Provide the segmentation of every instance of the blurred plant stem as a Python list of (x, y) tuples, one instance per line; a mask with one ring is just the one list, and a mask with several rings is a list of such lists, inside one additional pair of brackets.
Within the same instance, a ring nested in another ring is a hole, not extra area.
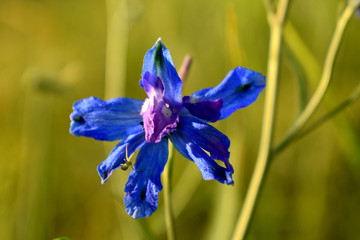
[(284, 21), (286, 15), (288, 4), (288, 0), (280, 0), (275, 14), (271, 9), (270, 3), (266, 5), (267, 14), (270, 27), (270, 38), (268, 64), (267, 75), (267, 82), (264, 111), (262, 131), (258, 155), (255, 167), (240, 215), (234, 232), (233, 239), (243, 239), (246, 237), (251, 219), (254, 213), (255, 206), (259, 195), (260, 190), (263, 184), (268, 167), (273, 130), (276, 100), (278, 74), (282, 33)]
[[(126, 70), (128, 38), (128, 30), (129, 26), (126, 15), (127, 7), (127, 0), (106, 0), (107, 27), (106, 46), (105, 73), (105, 88), (104, 98), (109, 99), (126, 95), (125, 89), (126, 85)], [(144, 236), (149, 236), (147, 227), (138, 221), (132, 222), (128, 222), (128, 216), (124, 212), (121, 204), (116, 204), (117, 210), (117, 216), (121, 224), (113, 234), (114, 238), (118, 238), (120, 236), (125, 239), (140, 239)], [(126, 177), (119, 177), (111, 180), (111, 193), (118, 198), (123, 199), (124, 195), (124, 191), (119, 191), (119, 186), (125, 186)], [(108, 143), (104, 143), (104, 147), (106, 154), (112, 150), (114, 144)], [(135, 231), (140, 228), (142, 231)], [(138, 232), (135, 236), (134, 232)]]
[(178, 74), (183, 83), (183, 85), (185, 84), (188, 74), (189, 71), (191, 66), (192, 60), (191, 56), (187, 55), (186, 55), (183, 60), (180, 70), (179, 69), (179, 74)]
[(355, 10), (358, 4), (356, 1), (349, 1), (337, 22), (336, 28), (329, 46), (324, 65), (320, 81), (316, 90), (311, 99), (305, 108), (300, 114), (295, 121), (295, 122), (279, 145), (275, 148), (274, 152), (279, 152), (291, 143), (299, 132), (305, 125), (316, 110), (324, 96), (329, 85), (331, 79), (333, 68), (334, 63), (339, 47), (344, 31), (348, 23), (350, 18)]
[[(127, 0), (106, 0), (107, 20), (107, 29), (106, 52), (105, 75), (105, 89), (104, 98), (107, 99), (123, 96), (125, 96), (126, 74), (126, 53), (128, 38), (128, 24), (124, 15), (127, 5)], [(104, 143), (105, 150), (106, 152), (110, 151), (113, 146), (108, 143)]]
[[(273, 13), (271, 1), (265, 1), (265, 7), (267, 11), (271, 31), (270, 36), (270, 46), (268, 64), (267, 82), (268, 84), (266, 92), (265, 106), (262, 133), (258, 157), (245, 201), (235, 232), (233, 239), (244, 239), (248, 230), (250, 221), (254, 213), (254, 209), (269, 166), (271, 141), (272, 141), (273, 122), (275, 110), (276, 96), (276, 84), (278, 76), (279, 56), (284, 19), (285, 18), (288, 1), (284, 0), (279, 2), (276, 14)], [(343, 34), (349, 20), (359, 3), (358, 1), (349, 1), (339, 19), (326, 56), (320, 82), (313, 96), (290, 129), (282, 142), (275, 148), (275, 152), (280, 151), (291, 143), (316, 110), (320, 103), (329, 85), (335, 60)], [(332, 116), (343, 109), (357, 99), (360, 94), (360, 86), (355, 90), (346, 101), (327, 114), (305, 131), (305, 135), (310, 132)]]
[(127, 7), (127, 0), (106, 0), (107, 18), (107, 31), (106, 54), (105, 81), (105, 99), (108, 99), (121, 96), (125, 96), (126, 70), (126, 62), (128, 39), (128, 23), (127, 19), (125, 15)]
[(245, 66), (247, 65), (247, 61), (246, 52), (244, 49), (243, 45), (239, 38), (239, 31), (241, 31), (240, 27), (239, 27), (235, 8), (233, 3), (232, 2), (228, 2), (226, 8), (226, 44), (229, 56), (231, 60), (231, 65), (235, 67), (238, 66)]
[(174, 217), (171, 198), (172, 171), (173, 161), (173, 154), (174, 146), (169, 141), (169, 153), (168, 160), (166, 166), (164, 170), (163, 178), (164, 192), (164, 200), (165, 216), (165, 220), (168, 240), (175, 240), (175, 232)]
[(19, 163), (20, 174), (18, 180), (18, 186), (15, 202), (16, 206), (15, 217), (15, 230), (13, 234), (14, 239), (43, 239), (47, 235), (43, 228), (48, 228), (48, 215), (51, 215), (52, 211), (50, 204), (47, 197), (50, 191), (49, 182), (50, 181), (49, 174), (51, 174), (51, 163), (49, 159), (50, 154), (49, 150), (52, 142), (53, 124), (54, 97), (52, 92), (47, 92), (47, 94), (43, 94), (32, 86), (25, 86), (23, 93), (23, 109), (21, 139), (21, 145)]
[[(284, 30), (283, 34), (284, 38), (284, 43), (287, 47), (291, 58), (293, 58), (292, 63), (297, 75), (299, 82), (306, 81), (315, 88), (321, 75), (321, 70), (320, 65), (313, 54), (290, 21), (284, 25)], [(352, 166), (351, 169), (356, 172), (359, 172), (360, 168), (360, 163), (358, 160), (358, 156), (360, 156), (360, 150), (358, 146), (360, 145), (360, 139), (348, 119), (343, 115), (338, 115), (334, 120), (336, 134), (339, 142), (346, 155), (346, 160), (347, 158)], [(360, 84), (359, 84), (346, 100), (339, 104), (334, 92), (331, 88), (327, 91), (326, 98), (324, 98), (324, 102), (327, 108), (331, 110), (302, 131), (295, 137), (294, 142), (300, 139), (324, 124), (328, 120), (332, 119), (345, 108), (356, 101), (360, 96)], [(281, 152), (274, 148), (271, 153), (273, 156)], [(299, 87), (305, 88), (304, 83), (299, 83)], [(306, 92), (306, 88), (300, 91), (302, 92)]]

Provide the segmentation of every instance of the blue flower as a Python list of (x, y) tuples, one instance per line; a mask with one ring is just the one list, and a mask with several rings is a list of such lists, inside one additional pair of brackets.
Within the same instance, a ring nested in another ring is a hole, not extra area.
[[(261, 74), (245, 68), (238, 67), (228, 73), (224, 80), (216, 87), (203, 89), (191, 95), (182, 98), (181, 94), (182, 82), (178, 75), (168, 50), (159, 39), (156, 43), (145, 55), (140, 84), (147, 94), (147, 98), (143, 101), (127, 98), (116, 98), (105, 101), (95, 97), (90, 97), (76, 102), (73, 106), (73, 111), (70, 116), (71, 120), (70, 132), (77, 136), (84, 136), (107, 141), (121, 140), (110, 153), (106, 160), (98, 166), (98, 171), (103, 183), (108, 179), (112, 172), (125, 164), (129, 155), (140, 149), (136, 159), (136, 162), (125, 186), (126, 195), (124, 201), (127, 213), (134, 218), (140, 218), (149, 216), (157, 209), (158, 201), (158, 195), (162, 188), (160, 177), (168, 158), (168, 141), (170, 140), (178, 151), (184, 156), (196, 164), (205, 180), (213, 179), (226, 184), (233, 184), (232, 175), (234, 171), (232, 166), (229, 162), (229, 151), (230, 141), (224, 134), (208, 124), (226, 118), (238, 109), (248, 106), (255, 101), (265, 85), (265, 77)], [(215, 160), (223, 161), (225, 167), (219, 166)]]

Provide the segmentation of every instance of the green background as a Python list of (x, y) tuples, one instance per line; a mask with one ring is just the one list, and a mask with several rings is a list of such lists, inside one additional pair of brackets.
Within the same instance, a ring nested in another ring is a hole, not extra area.
[[(129, 172), (115, 171), (107, 183), (102, 186), (96, 168), (117, 142), (105, 144), (92, 139), (75, 137), (69, 133), (69, 116), (73, 102), (93, 95), (104, 99), (105, 86), (106, 32), (106, 5), (104, 1), (86, 0), (38, 1), (0, 0), (0, 230), (0, 239), (51, 239), (61, 237), (76, 239), (166, 239), (162, 192), (159, 196), (159, 209), (150, 217), (136, 221), (126, 214), (122, 201), (124, 185)], [(274, 158), (249, 233), (249, 239), (357, 239), (360, 235), (360, 121), (360, 104), (356, 102), (339, 115), (293, 145)], [(144, 54), (160, 36), (170, 52), (178, 70), (185, 55), (193, 56), (193, 63), (183, 91), (186, 96), (200, 89), (217, 85), (231, 69), (240, 65), (266, 74), (269, 30), (262, 1), (233, 1), (203, 0), (193, 1), (127, 0), (121, 18), (127, 29), (118, 41), (126, 49), (122, 53), (125, 88), (118, 90), (130, 98), (144, 99), (146, 95), (139, 84)], [(254, 104), (238, 111), (229, 118), (214, 125), (231, 139), (230, 161), (235, 167), (234, 186), (222, 185), (214, 181), (204, 181), (195, 165), (176, 153), (174, 161), (174, 188), (173, 202), (176, 218), (176, 231), (179, 239), (229, 239), (235, 226), (256, 158), (260, 136), (264, 97), (264, 92)], [(315, 89), (334, 28), (345, 1), (328, 0), (312, 1), (293, 1), (290, 6), (281, 57), (278, 104), (274, 142), (279, 142)], [(345, 33), (335, 65), (333, 78), (328, 92), (314, 119), (327, 112), (346, 98), (360, 81), (360, 19), (353, 16)], [(299, 62), (294, 49), (305, 56), (305, 67)], [(290, 23), (295, 32), (286, 31)], [(295, 39), (302, 40), (292, 48)]]

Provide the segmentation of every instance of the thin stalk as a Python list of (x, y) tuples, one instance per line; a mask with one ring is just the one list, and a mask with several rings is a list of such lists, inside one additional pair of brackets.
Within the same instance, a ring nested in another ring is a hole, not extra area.
[(332, 75), (334, 62), (336, 57), (343, 34), (351, 16), (356, 8), (358, 4), (356, 1), (349, 1), (337, 22), (337, 24), (332, 38), (330, 44), (326, 57), (323, 69), (321, 78), (318, 86), (311, 99), (307, 105), (304, 110), (298, 117), (295, 122), (279, 145), (275, 148), (274, 152), (279, 152), (292, 142), (296, 136), (296, 135), (304, 126), (313, 114), (319, 105), (325, 93), (328, 88)]
[(164, 194), (164, 199), (165, 219), (166, 227), (168, 240), (174, 240), (176, 239), (175, 230), (175, 224), (171, 198), (171, 190), (172, 180), (171, 182), (172, 177), (173, 155), (173, 154), (174, 147), (171, 142), (169, 142), (169, 154), (168, 161), (164, 170), (163, 176)]
[(360, 96), (360, 84), (358, 84), (354, 91), (349, 95), (349, 97), (342, 102), (329, 112), (320, 118), (315, 122), (300, 133), (297, 135), (295, 140), (298, 140), (303, 137), (312, 132), (326, 122), (335, 116), (347, 107), (356, 101)]
[[(176, 240), (175, 229), (175, 225), (174, 216), (171, 198), (172, 193), (171, 189), (172, 183), (171, 179), (172, 174), (173, 158), (173, 153), (174, 147), (170, 141), (169, 144), (169, 152), (168, 161), (164, 170), (163, 178), (164, 192), (164, 206), (166, 227), (168, 240)], [(191, 56), (186, 55), (184, 59), (181, 67), (179, 71), (179, 76), (183, 83), (186, 81), (191, 64), (192, 60)]]
[[(284, 43), (288, 46), (290, 51), (294, 56), (296, 60), (295, 60), (294, 64), (298, 63), (300, 68), (304, 73), (310, 84), (317, 85), (321, 76), (321, 69), (315, 57), (297, 31), (289, 21), (284, 25), (283, 37), (284, 39)], [(356, 172), (359, 168), (359, 162), (356, 156), (360, 156), (360, 150), (358, 147), (360, 144), (360, 140), (353, 128), (344, 115), (341, 115), (332, 121), (336, 126), (336, 134), (338, 135), (339, 143), (342, 147), (347, 158), (354, 167), (350, 168)], [(328, 110), (331, 106), (335, 106), (338, 101), (334, 95), (334, 94), (330, 87), (326, 94), (328, 96), (323, 100)], [(310, 129), (315, 130), (311, 125), (303, 130), (296, 136), (294, 141), (300, 140), (304, 136), (305, 132), (309, 133)], [(274, 152), (274, 148), (271, 154), (273, 159), (278, 152)], [(336, 115), (332, 113), (335, 109), (332, 107), (331, 108), (331, 114)], [(355, 91), (354, 91), (349, 98), (354, 95)], [(337, 108), (345, 103), (341, 103)], [(319, 127), (325, 122), (323, 122), (317, 127)], [(343, 6), (345, 8), (345, 1)]]
[(268, 12), (269, 23), (271, 28), (270, 39), (268, 63), (267, 80), (263, 120), (262, 131), (258, 156), (248, 191), (246, 195), (243, 207), (239, 217), (233, 237), (234, 240), (245, 239), (251, 220), (253, 216), (255, 207), (258, 199), (259, 193), (264, 181), (268, 167), (270, 149), (272, 140), (273, 130), (275, 111), (278, 75), (280, 55), (281, 40), (282, 36), (283, 24), (287, 10), (288, 0), (280, 0), (276, 14)]
[[(125, 96), (126, 78), (126, 57), (128, 38), (128, 22), (125, 16), (125, 10), (127, 7), (127, 0), (106, 0), (107, 21), (106, 50), (105, 69), (104, 98), (109, 99), (122, 96)], [(113, 145), (106, 142), (104, 146), (105, 151), (109, 153), (113, 146)]]

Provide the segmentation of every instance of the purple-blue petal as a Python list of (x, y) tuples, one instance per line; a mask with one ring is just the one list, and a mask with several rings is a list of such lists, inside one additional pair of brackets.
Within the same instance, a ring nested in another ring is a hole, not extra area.
[(116, 98), (105, 101), (95, 97), (89, 97), (76, 102), (73, 106), (73, 111), (70, 116), (71, 121), (70, 132), (75, 135), (89, 137), (99, 140), (103, 140), (112, 141), (121, 139), (138, 132), (142, 130), (142, 117), (140, 114), (143, 101), (127, 98)]
[(220, 111), (223, 105), (223, 103), (222, 99), (210, 100), (195, 97), (191, 96), (187, 96), (183, 97), (183, 103), (184, 107), (188, 109), (191, 114), (196, 117), (210, 122), (215, 122), (219, 119), (221, 115)]
[[(145, 135), (144, 131), (140, 131), (139, 133), (131, 135), (124, 139), (118, 144), (114, 148), (106, 159), (99, 165), (97, 169), (99, 174), (102, 179), (102, 183), (106, 182), (106, 181), (112, 173), (112, 172), (120, 167), (120, 165), (125, 163), (127, 157), (129, 157), (146, 142), (145, 139)], [(126, 147), (127, 151), (128, 156), (126, 156)]]
[(171, 109), (171, 107), (162, 101), (155, 106), (151, 108), (150, 107), (143, 113), (143, 117), (144, 127), (146, 133), (145, 137), (147, 142), (153, 142), (155, 143), (160, 142), (163, 137), (170, 133), (175, 132), (179, 119), (178, 115)]
[[(181, 102), (181, 94), (182, 82), (178, 75), (168, 49), (164, 46), (161, 39), (158, 39), (154, 46), (146, 53), (144, 60), (142, 72), (142, 78), (143, 78), (147, 71), (154, 76), (159, 77), (163, 81), (165, 88), (164, 96), (167, 100), (172, 102), (172, 104), (178, 106)], [(143, 83), (141, 78), (140, 85), (144, 87)]]
[(146, 133), (145, 137), (148, 142), (154, 142), (156, 143), (161, 141), (162, 137), (176, 130), (176, 128), (179, 118), (177, 114), (174, 110), (171, 102), (167, 103), (164, 97), (164, 85), (161, 79), (147, 72), (143, 78), (143, 82), (144, 88), (147, 93), (148, 97), (145, 101), (141, 113), (143, 117), (144, 128)]
[(153, 75), (149, 72), (146, 72), (143, 77), (142, 79), (143, 87), (147, 94), (149, 98), (154, 98), (158, 100), (162, 100), (164, 96), (164, 92), (165, 88), (163, 81), (160, 78)]
[(168, 140), (164, 137), (160, 143), (145, 143), (139, 152), (134, 166), (134, 170), (130, 173), (128, 181), (125, 186), (125, 190), (126, 194), (124, 200), (126, 210), (129, 215), (136, 219), (150, 216), (154, 212), (156, 211), (158, 204), (158, 195), (162, 188), (160, 177), (168, 158)]
[(220, 119), (225, 119), (238, 109), (245, 107), (253, 103), (258, 97), (261, 92), (265, 86), (265, 77), (260, 73), (256, 72), (252, 70), (241, 67), (237, 67), (229, 72), (223, 81), (218, 85), (216, 87), (203, 89), (191, 95), (192, 97), (205, 99), (210, 100), (223, 99), (223, 105), (221, 109), (221, 114)]
[[(192, 117), (180, 117), (179, 130), (170, 135), (170, 139), (175, 147), (182, 155), (196, 163), (200, 170), (204, 179), (207, 180), (215, 179), (222, 183), (233, 184), (232, 175), (234, 171), (232, 165), (228, 162), (229, 156), (228, 149), (230, 145), (229, 139), (223, 134), (215, 128)], [(225, 168), (217, 164), (215, 160), (219, 160), (224, 162)]]

